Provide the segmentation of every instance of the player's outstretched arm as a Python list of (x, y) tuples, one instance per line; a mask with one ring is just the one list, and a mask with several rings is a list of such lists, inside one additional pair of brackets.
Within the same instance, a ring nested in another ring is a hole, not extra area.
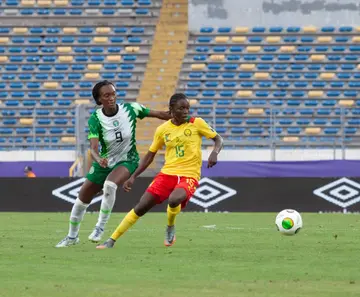
[(90, 141), (90, 152), (92, 157), (101, 167), (106, 168), (108, 164), (107, 163), (107, 159), (101, 158), (98, 151), (99, 151), (99, 139), (97, 138), (91, 138)]
[(172, 118), (171, 113), (170, 115), (170, 111), (164, 111), (150, 110), (148, 116), (148, 117), (152, 117), (157, 118), (163, 120), (168, 120)]
[(146, 155), (144, 157), (140, 162), (139, 166), (129, 179), (124, 183), (123, 187), (126, 192), (128, 192), (130, 191), (135, 180), (142, 172), (144, 172), (153, 161), (156, 154), (156, 151), (155, 153), (150, 151), (148, 151)]
[(212, 139), (214, 142), (214, 146), (213, 150), (210, 155), (208, 159), (208, 163), (207, 167), (210, 168), (217, 164), (217, 157), (221, 150), (223, 146), (223, 138), (218, 134)]

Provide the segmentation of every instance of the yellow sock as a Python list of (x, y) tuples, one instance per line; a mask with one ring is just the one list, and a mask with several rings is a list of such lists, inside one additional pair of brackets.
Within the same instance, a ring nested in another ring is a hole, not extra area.
[(139, 218), (134, 211), (134, 209), (132, 209), (125, 217), (118, 226), (114, 232), (111, 236), (111, 239), (116, 240), (126, 232)]
[(172, 208), (168, 205), (167, 209), (168, 225), (169, 226), (173, 226), (175, 223), (175, 218), (177, 214), (181, 211), (181, 205), (176, 206), (178, 207)]

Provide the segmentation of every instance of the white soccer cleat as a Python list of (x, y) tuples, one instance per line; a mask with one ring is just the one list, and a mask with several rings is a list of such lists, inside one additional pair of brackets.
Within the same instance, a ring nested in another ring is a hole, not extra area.
[(104, 230), (99, 227), (95, 227), (93, 231), (89, 236), (88, 239), (91, 241), (96, 243), (100, 241), (104, 233)]
[(78, 237), (74, 238), (69, 238), (71, 237), (67, 236), (65, 238), (58, 243), (55, 247), (58, 248), (67, 247), (78, 244), (80, 241)]

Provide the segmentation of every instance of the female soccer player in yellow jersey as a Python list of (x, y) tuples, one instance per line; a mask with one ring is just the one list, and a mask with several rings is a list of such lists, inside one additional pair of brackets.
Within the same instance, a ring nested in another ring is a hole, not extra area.
[(215, 132), (202, 118), (195, 118), (189, 117), (189, 111), (190, 105), (187, 98), (184, 94), (179, 93), (172, 96), (169, 105), (171, 114), (173, 118), (158, 127), (155, 133), (153, 142), (139, 166), (129, 179), (123, 185), (125, 191), (130, 191), (135, 180), (152, 162), (158, 150), (165, 145), (166, 149), (165, 156), (165, 163), (160, 172), (154, 179), (138, 203), (125, 217), (115, 231), (107, 241), (101, 245), (96, 246), (99, 249), (112, 248), (118, 238), (124, 234), (137, 220), (157, 204), (159, 204), (168, 199), (167, 216), (168, 220), (164, 244), (170, 247), (175, 241), (175, 217), (187, 203), (196, 190), (201, 173), (202, 158), (201, 153), (202, 136), (213, 139), (215, 143), (214, 148), (209, 157), (208, 162), (208, 169), (217, 163), (217, 156), (222, 148), (223, 142), (222, 137)]

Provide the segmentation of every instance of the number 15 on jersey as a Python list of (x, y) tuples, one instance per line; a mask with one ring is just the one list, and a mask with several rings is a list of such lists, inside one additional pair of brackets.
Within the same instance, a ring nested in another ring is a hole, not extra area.
[(184, 157), (184, 145), (178, 145), (175, 147), (176, 151), (176, 157)]

